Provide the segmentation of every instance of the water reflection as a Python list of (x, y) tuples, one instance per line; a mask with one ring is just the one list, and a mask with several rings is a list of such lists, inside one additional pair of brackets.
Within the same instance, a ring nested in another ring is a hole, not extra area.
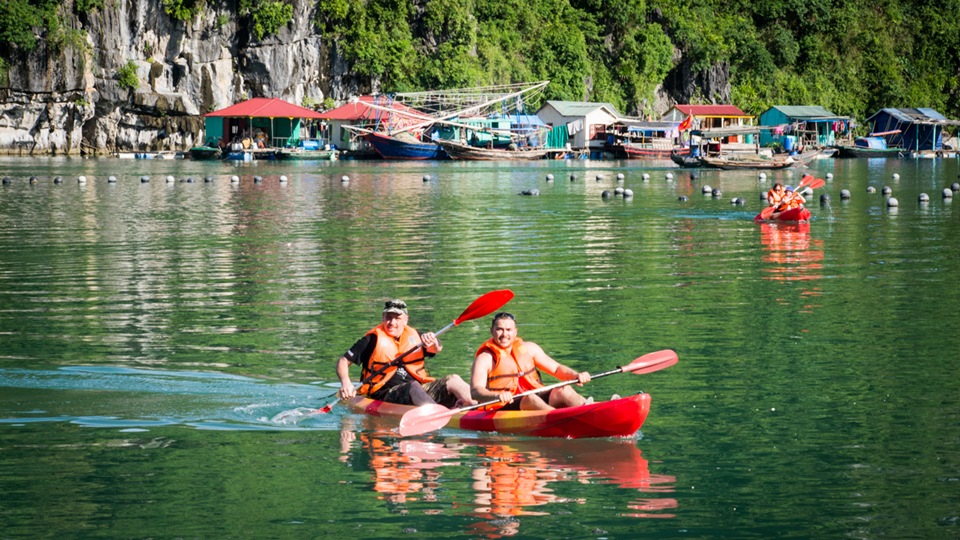
[(822, 279), (822, 275), (824, 254), (822, 240), (810, 240), (810, 223), (794, 224), (782, 224), (760, 223), (762, 252), (762, 261), (769, 264), (764, 268), (764, 279), (783, 281), (806, 281)]
[[(667, 495), (674, 492), (676, 477), (650, 473), (649, 464), (633, 440), (585, 439), (581, 440), (547, 439), (518, 440), (493, 438), (487, 439), (449, 438), (441, 441), (397, 439), (386, 428), (368, 425), (366, 417), (360, 420), (345, 418), (341, 438), (341, 462), (356, 470), (368, 469), (372, 478), (372, 490), (393, 510), (408, 514), (411, 503), (419, 503), (424, 513), (440, 514), (453, 502), (453, 513), (473, 520), (468, 526), (471, 532), (489, 538), (519, 535), (522, 516), (542, 516), (568, 511), (563, 505), (586, 504), (590, 498), (602, 499), (604, 509), (616, 505), (618, 517), (649, 518), (672, 518), (678, 501)], [(623, 491), (620, 498), (600, 487), (605, 484)]]

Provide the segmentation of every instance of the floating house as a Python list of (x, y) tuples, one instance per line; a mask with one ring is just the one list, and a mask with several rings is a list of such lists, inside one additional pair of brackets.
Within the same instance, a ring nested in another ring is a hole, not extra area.
[(568, 144), (570, 148), (588, 150), (592, 153), (602, 152), (607, 140), (607, 127), (617, 122), (621, 115), (613, 105), (608, 103), (589, 102), (559, 101), (549, 100), (535, 113), (543, 122), (553, 127), (548, 136), (546, 147), (554, 148), (565, 148)]
[(943, 150), (943, 134), (945, 126), (959, 126), (960, 122), (948, 119), (934, 109), (926, 108), (884, 108), (868, 118), (867, 122), (872, 128), (870, 136), (884, 137), (889, 148), (901, 148), (913, 152), (931, 151), (935, 152)]
[(848, 133), (850, 128), (850, 118), (836, 115), (821, 106), (793, 106), (782, 105), (772, 107), (759, 115), (759, 125), (770, 129), (760, 130), (760, 145), (766, 147), (778, 142), (786, 151), (791, 151), (796, 144), (806, 147), (816, 146), (827, 147), (835, 145), (838, 134)]
[[(348, 156), (359, 157), (374, 157), (378, 155), (368, 141), (360, 135), (362, 131), (350, 130), (351, 127), (374, 131), (387, 131), (416, 123), (416, 118), (426, 115), (386, 96), (374, 96), (366, 95), (353, 100), (343, 105), (320, 114), (325, 123), (331, 144), (335, 145)], [(397, 110), (396, 114), (390, 111)]]
[(240, 145), (246, 150), (286, 148), (299, 146), (305, 140), (320, 138), (320, 113), (276, 98), (254, 98), (205, 115), (205, 140), (209, 146)]
[(750, 126), (754, 125), (755, 117), (747, 114), (734, 105), (701, 105), (677, 104), (661, 117), (661, 121), (680, 122), (688, 117), (692, 118), (691, 125), (692, 129), (708, 130), (713, 129)]

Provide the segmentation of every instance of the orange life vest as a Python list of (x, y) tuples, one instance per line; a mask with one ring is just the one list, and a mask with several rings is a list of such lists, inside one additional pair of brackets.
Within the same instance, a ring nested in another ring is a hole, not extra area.
[(531, 389), (544, 387), (538, 371), (537, 371), (533, 357), (527, 350), (520, 338), (516, 338), (509, 350), (501, 347), (491, 338), (480, 346), (476, 354), (487, 352), (493, 356), (493, 365), (488, 375), (487, 384), (487, 390), (498, 391), (508, 390), (515, 394)]
[(767, 197), (768, 203), (772, 206), (774, 206), (781, 202), (783, 195), (774, 189), (770, 189), (767, 193)]
[[(397, 370), (397, 366), (387, 366), (401, 354), (414, 347), (421, 342), (419, 334), (415, 329), (409, 326), (405, 327), (399, 339), (395, 339), (386, 332), (381, 324), (367, 332), (366, 335), (375, 334), (377, 339), (376, 345), (369, 359), (363, 367), (361, 374), (361, 380), (367, 381), (358, 389), (358, 394), (365, 395), (373, 394), (382, 388), (386, 382), (390, 380)], [(424, 358), (423, 349), (421, 348), (408, 355), (401, 361), (406, 371), (421, 384), (435, 380), (428, 375), (424, 365)]]

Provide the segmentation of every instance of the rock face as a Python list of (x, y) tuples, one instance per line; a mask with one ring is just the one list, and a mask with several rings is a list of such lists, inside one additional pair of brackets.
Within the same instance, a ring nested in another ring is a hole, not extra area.
[[(40, 39), (38, 48), (29, 54), (20, 52), (10, 63), (7, 88), (0, 88), (0, 154), (68, 154), (134, 151), (182, 150), (203, 142), (203, 115), (250, 97), (277, 97), (300, 105), (306, 100), (320, 102), (327, 96), (342, 100), (367, 90), (350, 77), (334, 48), (325, 43), (313, 24), (308, 0), (293, 0), (295, 19), (275, 35), (256, 41), (246, 23), (220, 3), (209, 3), (189, 24), (169, 17), (160, 0), (126, 0), (106, 3), (105, 7), (78, 16), (73, 14), (72, 0), (66, 1), (63, 11), (76, 39), (55, 50)], [(135, 66), (140, 86), (134, 90), (122, 86), (116, 73), (130, 62)]]
[[(33, 52), (13, 51), (5, 86), (0, 86), (0, 154), (99, 154), (187, 149), (203, 142), (203, 115), (252, 97), (276, 97), (296, 104), (317, 103), (328, 97), (343, 103), (354, 95), (379, 91), (379, 81), (353, 76), (347, 62), (339, 54), (336, 40), (324, 37), (313, 23), (314, 0), (291, 0), (294, 16), (290, 24), (260, 41), (255, 39), (249, 18), (236, 16), (236, 1), (197, 2), (205, 7), (188, 22), (179, 21), (166, 14), (163, 0), (107, 0), (103, 7), (76, 16), (73, 0), (65, 0), (60, 11), (68, 38), (55, 47), (42, 38)], [(725, 66), (695, 73), (689, 62), (677, 57), (677, 66), (658, 90), (654, 109), (664, 111), (677, 102), (705, 101), (729, 102), (730, 87)], [(122, 86), (118, 72), (129, 65), (135, 66), (139, 87), (132, 89)]]

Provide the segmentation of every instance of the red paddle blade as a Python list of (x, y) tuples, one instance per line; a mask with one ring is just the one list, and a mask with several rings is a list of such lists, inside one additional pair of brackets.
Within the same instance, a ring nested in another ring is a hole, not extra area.
[(454, 320), (454, 325), (485, 316), (495, 311), (500, 308), (512, 299), (515, 295), (511, 290), (506, 289), (492, 291), (485, 294), (478, 298), (465, 309), (458, 318)]
[(645, 374), (654, 372), (672, 366), (678, 362), (678, 356), (675, 351), (667, 349), (647, 354), (637, 358), (627, 365), (621, 368), (623, 372), (630, 372), (636, 374)]
[(440, 405), (435, 404), (418, 407), (404, 414), (397, 429), (398, 434), (403, 437), (418, 435), (439, 429), (445, 426), (449, 420), (457, 411), (448, 409)]
[(770, 206), (766, 207), (761, 211), (760, 216), (762, 219), (766, 219), (772, 215), (775, 211), (776, 207), (774, 206)]
[(808, 185), (812, 182), (814, 181), (814, 176), (809, 174), (805, 174), (802, 179), (798, 185), (798, 188), (804, 187)]
[(316, 409), (315, 413), (318, 414), (326, 414), (330, 412), (333, 408), (336, 402), (331, 402), (318, 409)]
[(808, 184), (807, 188), (808, 187), (812, 189), (816, 189), (824, 186), (826, 182), (822, 179), (818, 178)]

